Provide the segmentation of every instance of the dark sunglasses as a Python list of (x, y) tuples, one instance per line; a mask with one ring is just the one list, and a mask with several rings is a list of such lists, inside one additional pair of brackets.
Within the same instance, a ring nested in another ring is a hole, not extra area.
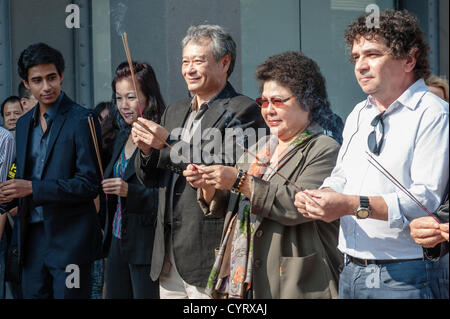
[[(384, 125), (383, 118), (384, 112), (379, 114), (372, 120), (371, 125), (373, 127), (373, 131), (369, 134), (368, 139), (368, 147), (371, 152), (376, 155), (380, 154), (384, 138)], [(377, 141), (377, 136), (376, 131), (378, 126), (379, 126), (379, 130), (381, 134), (381, 138)]]
[(284, 99), (278, 98), (269, 98), (271, 99), (263, 98), (261, 97), (256, 99), (256, 103), (262, 108), (267, 108), (269, 105), (269, 103), (272, 103), (272, 105), (279, 108), (280, 107), (284, 107), (285, 105), (284, 103), (294, 97), (293, 95), (289, 97)]

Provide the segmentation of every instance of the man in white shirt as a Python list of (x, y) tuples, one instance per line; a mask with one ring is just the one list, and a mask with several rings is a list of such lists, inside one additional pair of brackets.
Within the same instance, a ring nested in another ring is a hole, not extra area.
[(346, 262), (340, 277), (339, 298), (434, 298), (429, 285), (431, 261), (424, 260), (421, 246), (416, 244), (409, 234), (409, 224), (413, 219), (428, 215), (421, 208), (369, 162), (369, 154), (381, 164), (431, 212), (436, 211), (444, 195), (449, 176), (449, 134), (448, 103), (431, 94), (423, 81), (430, 73), (427, 55), (429, 48), (415, 18), (405, 11), (386, 10), (380, 14), (380, 26), (369, 28), (366, 24), (367, 15), (363, 15), (347, 28), (345, 39), (351, 51), (357, 80), (363, 91), (369, 95), (367, 99), (357, 105), (347, 119), (343, 135), (344, 141), (339, 154), (336, 166), (330, 177), (326, 179), (320, 189), (297, 193), (295, 203), (300, 213), (309, 218), (330, 221), (340, 218), (341, 223), (338, 248), (346, 255)]

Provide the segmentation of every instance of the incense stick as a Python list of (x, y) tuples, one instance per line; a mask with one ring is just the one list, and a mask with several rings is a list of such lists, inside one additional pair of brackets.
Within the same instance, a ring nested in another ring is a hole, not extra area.
[(127, 34), (126, 32), (121, 35), (121, 36), (125, 51), (130, 70), (132, 79), (132, 81), (136, 95), (138, 103), (139, 110), (140, 112), (140, 116), (143, 117), (142, 108), (141, 110), (141, 105), (137, 89), (135, 76), (134, 71), (133, 62), (132, 60), (130, 51), (127, 38)]
[(241, 145), (242, 144), (237, 143), (237, 145), (241, 147), (245, 152), (252, 156), (260, 163), (266, 167), (269, 168), (276, 174), (295, 187), (296, 187), (297, 190), (304, 193), (307, 197), (317, 205), (320, 206), (320, 204), (319, 204), (308, 194), (304, 192), (305, 189), (297, 185), (292, 181), (267, 164), (260, 160), (258, 156), (256, 154), (252, 154), (248, 149)]
[[(412, 193), (408, 191), (408, 189), (404, 186), (385, 168), (369, 153), (366, 150), (366, 154), (371, 158), (367, 161), (372, 165), (380, 172), (390, 181), (409, 197), (412, 200), (422, 209), (430, 216), (433, 218), (440, 224), (440, 221), (422, 204), (420, 202)], [(373, 160), (374, 162), (370, 161)]]
[(278, 175), (286, 181), (295, 187), (300, 191), (304, 191), (304, 189), (293, 182), (277, 171), (270, 166), (268, 165), (270, 164), (265, 163), (259, 159), (259, 158), (256, 154), (252, 154), (248, 149), (241, 145), (242, 144), (237, 143), (237, 145), (241, 147), (245, 152), (254, 157), (255, 157), (256, 160), (264, 166), (271, 169), (272, 171), (273, 172)]
[[(127, 34), (126, 32), (121, 35), (121, 36), (125, 51), (130, 70), (132, 79), (132, 81), (138, 102), (139, 109), (140, 113), (140, 116), (143, 117), (140, 100), (138, 94), (135, 77), (134, 71), (133, 64), (129, 47), (127, 38)], [(172, 147), (161, 138), (157, 135), (149, 128), (141, 125), (141, 126), (149, 132), (156, 138), (161, 142), (163, 143), (172, 150), (174, 150)], [(197, 167), (193, 164), (185, 157), (179, 152), (177, 152), (177, 154), (188, 162), (196, 168)]]
[(92, 117), (88, 117), (88, 121), (94, 146), (96, 153), (97, 159), (99, 166), (102, 178), (103, 181), (104, 179), (103, 169), (102, 167), (101, 158), (98, 143), (94, 122)]

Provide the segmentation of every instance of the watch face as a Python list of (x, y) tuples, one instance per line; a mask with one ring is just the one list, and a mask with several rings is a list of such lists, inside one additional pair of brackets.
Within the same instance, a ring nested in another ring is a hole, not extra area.
[(357, 213), (357, 217), (361, 219), (365, 219), (369, 217), (369, 211), (366, 209), (360, 209)]

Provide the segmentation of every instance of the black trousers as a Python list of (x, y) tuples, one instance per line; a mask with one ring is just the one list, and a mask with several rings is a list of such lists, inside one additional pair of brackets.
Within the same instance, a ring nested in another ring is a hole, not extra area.
[(79, 265), (69, 265), (65, 268), (57, 268), (47, 265), (45, 261), (45, 255), (48, 245), (45, 240), (44, 227), (42, 222), (38, 223), (29, 224), (29, 232), (25, 244), (25, 249), (24, 264), (22, 270), (22, 293), (24, 299), (89, 299), (90, 296), (91, 264)]
[(159, 299), (159, 282), (152, 281), (150, 277), (150, 265), (139, 265), (129, 264), (122, 254), (120, 247), (120, 239), (113, 236), (109, 253), (106, 263), (106, 272), (105, 276), (106, 294), (107, 299)]

